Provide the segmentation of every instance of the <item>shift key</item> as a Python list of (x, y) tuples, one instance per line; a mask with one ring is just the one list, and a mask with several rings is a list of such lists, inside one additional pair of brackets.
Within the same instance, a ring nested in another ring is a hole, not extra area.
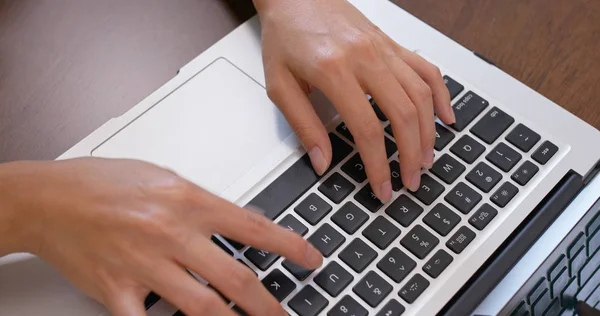
[(471, 91), (468, 91), (458, 102), (453, 105), (453, 108), (456, 119), (456, 123), (451, 125), (451, 127), (460, 132), (468, 126), (490, 103), (478, 95)]

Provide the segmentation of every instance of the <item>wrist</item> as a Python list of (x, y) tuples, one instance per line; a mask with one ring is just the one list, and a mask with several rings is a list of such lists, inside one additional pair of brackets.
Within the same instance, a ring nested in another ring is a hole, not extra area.
[(36, 174), (35, 170), (38, 163), (34, 162), (11, 162), (9, 163), (0, 164), (0, 256), (12, 253), (21, 252), (25, 252), (36, 253), (39, 246), (41, 227), (40, 223), (41, 221), (40, 212), (33, 207), (37, 192), (34, 187), (36, 181), (30, 181)]

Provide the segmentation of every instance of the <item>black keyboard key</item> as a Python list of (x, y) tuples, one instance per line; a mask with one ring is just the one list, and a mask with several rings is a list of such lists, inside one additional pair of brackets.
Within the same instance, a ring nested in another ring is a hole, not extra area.
[(432, 173), (448, 184), (453, 183), (467, 168), (459, 162), (448, 154), (444, 154), (434, 163), (431, 169)]
[(317, 316), (320, 312), (324, 310), (329, 303), (327, 299), (311, 286), (307, 285), (299, 291), (288, 303), (288, 306), (298, 314), (301, 316)]
[(441, 249), (435, 253), (432, 257), (423, 267), (423, 271), (433, 278), (437, 278), (449, 265), (453, 260), (452, 256), (445, 251)]
[(362, 234), (370, 241), (375, 245), (381, 249), (385, 249), (400, 235), (401, 231), (393, 224), (382, 216), (379, 216), (366, 227)]
[(558, 147), (552, 143), (548, 141), (546, 141), (533, 153), (532, 157), (535, 161), (543, 165), (544, 165), (557, 153), (558, 149)]
[(292, 215), (288, 213), (281, 221), (280, 219), (279, 225), (290, 230), (295, 232), (303, 236), (308, 232), (308, 228), (305, 226), (297, 219)]
[(391, 178), (392, 187), (393, 191), (398, 191), (403, 188), (403, 183), (401, 178), (400, 167), (398, 162), (396, 161), (391, 161), (389, 165), (390, 166)]
[(577, 278), (572, 278), (567, 285), (560, 295), (561, 305), (564, 306), (573, 306), (571, 303), (578, 290), (577, 282)]
[(504, 112), (496, 107), (494, 107), (484, 116), (472, 127), (470, 131), (475, 135), (488, 144), (491, 144), (499, 138), (508, 128), (508, 127), (514, 123), (514, 118)]
[[(266, 217), (272, 220), (276, 218), (318, 181), (319, 177), (314, 171), (311, 164), (310, 159), (306, 154), (283, 173), (247, 204), (264, 211)], [(331, 166), (335, 166), (352, 152), (353, 148), (340, 138), (332, 133), (329, 134), (333, 150)]]
[(530, 314), (528, 310), (527, 311), (527, 306), (524, 301), (520, 302), (510, 315), (511, 316), (530, 316)]
[(402, 282), (405, 278), (416, 266), (416, 262), (413, 260), (399, 249), (394, 247), (378, 262), (377, 267), (390, 278), (394, 281), (398, 283)]
[(347, 126), (342, 122), (341, 124), (336, 127), (336, 131), (342, 135), (347, 139), (352, 142), (354, 142), (354, 139)]
[(283, 301), (286, 297), (294, 291), (296, 287), (295, 283), (287, 277), (278, 269), (275, 269), (269, 273), (262, 281), (263, 284), (266, 288), (279, 302)]
[(536, 165), (529, 161), (525, 161), (512, 175), (511, 178), (518, 184), (523, 186), (527, 184), (535, 175), (539, 171), (539, 167), (536, 166)]
[(594, 216), (586, 225), (586, 229), (585, 231), (587, 236), (589, 236), (600, 227), (600, 212)]
[(332, 215), (331, 220), (348, 234), (353, 234), (368, 220), (369, 216), (352, 202), (346, 202), (336, 213)]
[(288, 260), (284, 260), (282, 264), (283, 267), (287, 270), (297, 279), (301, 281), (305, 280), (314, 270), (309, 270), (302, 267)]
[(460, 254), (472, 241), (475, 238), (476, 234), (465, 226), (461, 226), (457, 231), (447, 242), (446, 245), (448, 248), (457, 254)]
[(543, 312), (550, 306), (551, 300), (550, 294), (548, 290), (546, 288), (544, 291), (538, 299), (531, 304), (532, 306), (533, 315), (542, 315)]
[(423, 218), (423, 222), (431, 228), (442, 236), (446, 236), (460, 221), (461, 217), (442, 204), (438, 204)]
[(502, 175), (484, 162), (480, 162), (472, 171), (467, 174), (466, 179), (473, 184), (482, 191), (487, 193), (502, 179)]
[(450, 98), (453, 99), (457, 96), (464, 90), (464, 86), (456, 81), (450, 77), (446, 75), (443, 76), (444, 82), (445, 84), (448, 90), (449, 90)]
[(439, 243), (439, 239), (432, 234), (420, 225), (415, 225), (404, 238), (401, 239), (401, 244), (418, 258), (421, 259), (425, 258), (434, 247)]
[(405, 307), (398, 302), (394, 298), (384, 305), (384, 306), (379, 312), (376, 316), (400, 316), (405, 311)]
[(583, 233), (579, 233), (573, 240), (569, 246), (567, 248), (567, 254), (569, 258), (573, 258), (577, 251), (585, 244), (585, 240), (584, 235)]
[(178, 310), (179, 311), (177, 311), (171, 316), (184, 316), (186, 315), (182, 312)]
[(511, 148), (507, 145), (501, 141), (486, 157), (486, 159), (503, 171), (506, 172), (510, 171), (522, 158), (521, 154)]
[(392, 290), (392, 286), (388, 283), (376, 273), (372, 271), (369, 271), (353, 288), (354, 293), (355, 293), (368, 304), (372, 307), (376, 307)]
[(519, 124), (507, 135), (506, 140), (524, 152), (528, 152), (540, 139), (540, 135), (530, 129), (523, 124)]
[(445, 197), (445, 201), (446, 201), (458, 210), (464, 214), (468, 214), (481, 200), (482, 196), (463, 182), (459, 182)]
[(567, 257), (563, 254), (561, 254), (555, 261), (551, 266), (549, 270), (547, 276), (549, 281), (551, 281), (555, 279), (563, 268), (566, 267), (567, 261)]
[(360, 153), (356, 153), (355, 155), (350, 158), (347, 162), (342, 165), (341, 169), (348, 175), (357, 182), (361, 183), (367, 179), (367, 175), (366, 174), (364, 165), (360, 157)]
[(261, 270), (266, 271), (270, 266), (274, 264), (279, 257), (278, 255), (265, 250), (259, 250), (255, 248), (250, 248), (244, 252), (244, 256), (257, 267)]
[(588, 254), (592, 254), (593, 253), (598, 249), (600, 249), (600, 230), (597, 230), (593, 235), (589, 237), (588, 241), (588, 245), (587, 250), (588, 248)]
[(368, 311), (357, 302), (350, 296), (346, 295), (328, 312), (327, 316), (368, 316)]
[(416, 301), (416, 300), (424, 291), (431, 283), (420, 274), (415, 274), (402, 288), (399, 292), (399, 295), (407, 302), (411, 304)]
[(373, 109), (375, 112), (380, 121), (384, 122), (388, 120), (384, 113), (381, 110), (372, 97), (369, 101), (373, 108)]
[(333, 297), (337, 297), (354, 279), (354, 277), (335, 261), (331, 261), (325, 268), (314, 277), (314, 282), (329, 294)]
[(578, 273), (581, 269), (585, 263), (587, 259), (586, 249), (585, 246), (582, 246), (569, 261), (569, 267), (570, 275), (573, 276), (577, 276)]
[(319, 191), (335, 203), (338, 204), (345, 198), (355, 189), (354, 185), (340, 174), (336, 172), (334, 173), (318, 187)]
[(500, 207), (505, 207), (514, 197), (519, 192), (518, 188), (509, 182), (506, 182), (500, 186), (497, 190), (490, 198), (493, 203)]
[(153, 292), (150, 292), (146, 297), (144, 301), (144, 306), (146, 310), (147, 310), (152, 307), (155, 303), (159, 301), (161, 297)]
[(426, 174), (421, 175), (421, 181), (419, 189), (415, 192), (412, 192), (413, 195), (422, 202), (427, 205), (431, 205), (443, 192), (445, 190), (444, 186), (435, 180), (430, 176)]
[(386, 208), (385, 213), (387, 214), (401, 225), (404, 227), (408, 227), (423, 211), (423, 208), (413, 201), (407, 196), (405, 194), (401, 195), (395, 200)]
[(540, 279), (531, 290), (527, 296), (527, 301), (531, 304), (537, 300), (548, 287), (546, 284), (546, 279), (542, 278), (540, 278)]
[(354, 197), (357, 202), (358, 202), (370, 211), (374, 213), (382, 207), (383, 205), (380, 200), (376, 197), (371, 188), (370, 184), (366, 184)]
[(557, 297), (562, 291), (567, 286), (570, 279), (568, 274), (568, 270), (566, 266), (564, 266), (561, 271), (559, 271), (557, 276), (552, 280), (551, 281), (551, 287), (552, 293), (551, 293), (553, 297)]
[(584, 265), (579, 271), (578, 275), (578, 279), (580, 286), (589, 281), (592, 276), (595, 272), (600, 266), (600, 251), (595, 252), (597, 253), (591, 255), (587, 262)]
[(484, 229), (498, 213), (493, 207), (486, 203), (484, 203), (473, 215), (469, 220), (469, 223), (474, 227), (480, 231)]
[(478, 95), (471, 91), (469, 91), (459, 100), (453, 106), (453, 108), (456, 119), (456, 123), (450, 126), (460, 132), (470, 124), (489, 104), (489, 103)]
[(235, 249), (237, 250), (241, 250), (247, 246), (245, 245), (235, 241), (228, 238), (224, 238), (225, 241)]
[(377, 253), (364, 242), (356, 237), (344, 250), (340, 251), (339, 258), (356, 272), (360, 273), (377, 257)]
[(233, 252), (222, 242), (216, 237), (215, 236), (211, 236), (211, 241), (220, 248), (224, 251), (231, 256), (233, 256)]
[(386, 155), (387, 153), (387, 158), (390, 158), (393, 154), (397, 152), (397, 146), (393, 141), (386, 137), (384, 137), (385, 143)]
[(294, 208), (295, 212), (301, 216), (305, 220), (312, 225), (316, 224), (332, 210), (332, 206), (327, 203), (316, 194), (312, 193), (301, 202)]
[[(600, 266), (596, 261), (595, 270), (589, 276), (587, 280), (579, 290), (576, 296), (577, 300), (585, 301), (593, 291), (600, 283)], [(594, 269), (590, 269), (590, 271), (592, 270)]]
[(393, 128), (391, 124), (388, 124), (384, 129), (389, 135), (393, 137)]
[(344, 243), (345, 237), (343, 236), (332, 227), (328, 224), (324, 224), (318, 228), (316, 232), (311, 235), (307, 240), (313, 245), (326, 257), (328, 257)]
[(455, 137), (454, 133), (444, 127), (440, 124), (439, 123), (435, 123), (436, 133), (435, 137), (435, 142), (434, 146), (435, 150), (440, 151), (448, 145)]
[(449, 150), (456, 155), (464, 161), (471, 164), (485, 151), (485, 147), (468, 135), (463, 135)]
[(561, 309), (558, 298), (556, 298), (552, 300), (549, 307), (543, 312), (542, 316), (552, 316), (559, 315)]

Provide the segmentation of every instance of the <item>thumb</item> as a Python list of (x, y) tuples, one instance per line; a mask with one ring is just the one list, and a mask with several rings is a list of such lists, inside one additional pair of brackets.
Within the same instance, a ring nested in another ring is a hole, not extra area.
[(332, 153), (331, 144), (326, 130), (314, 109), (306, 93), (302, 88), (298, 81), (288, 69), (282, 68), (268, 72), (266, 75), (267, 83), (267, 93), (270, 99), (276, 104), (287, 120), (299, 139), (305, 149), (309, 155), (312, 165), (319, 176), (326, 172), (331, 161)]

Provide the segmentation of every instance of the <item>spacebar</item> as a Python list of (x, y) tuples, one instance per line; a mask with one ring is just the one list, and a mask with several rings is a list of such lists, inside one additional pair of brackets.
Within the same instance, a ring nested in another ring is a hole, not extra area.
[[(264, 215), (272, 220), (276, 219), (280, 214), (292, 204), (321, 178), (313, 170), (308, 154), (305, 154), (302, 158), (297, 161), (247, 204), (249, 206), (260, 209), (266, 213)], [(329, 134), (332, 145), (333, 152), (331, 165), (330, 169), (339, 163), (352, 151), (352, 147), (335, 135), (331, 133)]]

